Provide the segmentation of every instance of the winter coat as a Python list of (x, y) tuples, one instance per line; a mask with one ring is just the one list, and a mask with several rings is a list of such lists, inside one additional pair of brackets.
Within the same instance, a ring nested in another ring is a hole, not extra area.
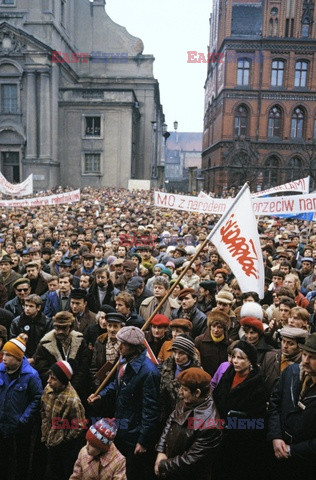
[(32, 368), (25, 356), (22, 361), (20, 373), (17, 378), (11, 381), (9, 376), (6, 371), (4, 363), (0, 363), (0, 432), (2, 436), (9, 437), (18, 432), (19, 428), (24, 427), (31, 424), (40, 408), (40, 402), (43, 389), (40, 378), (37, 371)]
[(24, 312), (22, 304), (21, 304), (19, 299), (17, 296), (5, 303), (4, 308), (10, 312), (14, 315), (14, 318), (23, 313)]
[[(148, 319), (153, 312), (156, 306), (160, 303), (160, 298), (159, 300), (157, 299), (153, 296), (146, 298), (142, 303), (140, 307), (139, 312), (140, 316), (146, 320)], [(176, 301), (173, 298), (169, 297), (165, 302), (158, 313), (160, 313), (170, 318), (174, 309), (177, 307)]]
[(172, 314), (171, 319), (182, 318), (187, 318), (191, 321), (193, 326), (192, 331), (190, 335), (195, 339), (197, 336), (202, 335), (205, 331), (207, 327), (207, 319), (206, 315), (202, 312), (195, 306), (192, 310), (190, 314), (190, 318), (189, 318), (185, 316), (183, 317), (182, 311), (182, 307), (179, 308), (173, 311)]
[[(261, 335), (257, 344), (258, 345), (254, 345), (257, 351), (257, 363), (260, 367), (263, 362), (266, 354), (274, 349), (273, 348), (273, 347), (266, 342), (265, 337), (264, 335)], [(245, 340), (245, 336), (241, 339)]]
[[(42, 273), (40, 272), (37, 279), (36, 280), (32, 280), (30, 281), (31, 289), (31, 293), (34, 294), (41, 296), (43, 294), (48, 290), (48, 286), (47, 281), (44, 277)], [(27, 279), (26, 275), (25, 276)]]
[(145, 324), (145, 320), (139, 315), (137, 314), (136, 310), (133, 310), (130, 315), (126, 320), (125, 322), (125, 326), (133, 326), (137, 327), (141, 329), (144, 324)]
[(152, 334), (151, 330), (145, 332), (145, 337), (148, 343), (156, 358), (158, 358), (158, 355), (164, 343), (170, 339), (170, 336), (167, 331), (165, 333), (162, 338), (158, 339), (156, 342)]
[(108, 280), (107, 290), (101, 306), (99, 298), (98, 289), (98, 285), (94, 281), (89, 290), (87, 298), (89, 310), (97, 314), (100, 310), (102, 305), (109, 305), (115, 308), (115, 303), (114, 299), (116, 295), (121, 292), (116, 288), (115, 288), (111, 280)]
[[(277, 384), (270, 398), (270, 402), (268, 412), (268, 440), (282, 439), (291, 447), (291, 457), (295, 460), (311, 464), (316, 468), (316, 384), (312, 387), (304, 397), (300, 399), (300, 394), (302, 386), (300, 375), (300, 364), (292, 364), (283, 371)], [(305, 478), (302, 471), (301, 478)]]
[(112, 443), (108, 451), (97, 456), (93, 457), (88, 454), (86, 446), (81, 449), (72, 474), (69, 480), (127, 480), (126, 473), (126, 461), (124, 456), (118, 450), (113, 443)]
[(263, 379), (257, 367), (252, 370), (244, 381), (235, 387), (231, 388), (235, 374), (235, 369), (230, 365), (213, 391), (213, 398), (221, 419), (226, 420), (227, 425), (224, 431), (223, 440), (219, 452), (218, 458), (215, 467), (214, 478), (218, 479), (237, 478), (249, 478), (263, 479), (265, 473), (264, 464), (267, 454), (265, 436), (265, 430), (266, 398)]
[(28, 334), (28, 340), (26, 344), (26, 349), (25, 354), (27, 358), (31, 358), (34, 354), (39, 343), (46, 333), (53, 329), (53, 325), (51, 321), (48, 321), (43, 313), (39, 312), (37, 316), (33, 319), (28, 317), (23, 313), (12, 321), (10, 331), (10, 338), (15, 338), (22, 333)]
[[(75, 318), (75, 322), (74, 327), (75, 330), (80, 332), (85, 336), (87, 332), (89, 327), (92, 326), (96, 325), (96, 314), (86, 308), (82, 315), (80, 316), (73, 314)], [(72, 313), (71, 308), (70, 311)]]
[[(161, 369), (160, 395), (159, 399), (160, 403), (160, 418), (161, 424), (164, 424), (167, 419), (171, 413), (174, 409), (178, 400), (179, 400), (178, 393), (180, 387), (180, 383), (178, 381), (175, 377), (176, 368), (176, 364), (173, 355), (163, 362)], [(191, 362), (185, 369), (192, 367), (202, 368), (199, 361), (196, 356)]]
[(115, 417), (119, 422), (118, 432), (116, 438), (118, 442), (123, 443), (128, 447), (133, 447), (138, 443), (147, 448), (153, 445), (157, 441), (158, 433), (159, 412), (158, 407), (160, 375), (157, 368), (147, 356), (146, 349), (140, 355), (128, 362), (123, 376), (119, 381), (117, 375), (113, 382), (106, 387), (99, 393), (101, 397), (115, 397), (116, 406), (115, 411)]
[(208, 329), (201, 335), (195, 338), (195, 344), (200, 353), (201, 360), (201, 364), (204, 370), (213, 376), (217, 369), (221, 363), (227, 361), (228, 356), (227, 353), (228, 342), (225, 338), (223, 341), (217, 343), (212, 340), (209, 329)]
[(4, 278), (2, 274), (0, 274), (0, 282), (3, 283), (7, 290), (8, 298), (8, 300), (14, 299), (15, 295), (13, 284), (15, 283), (15, 281), (19, 279), (22, 275), (12, 270), (10, 274), (7, 278)]
[(262, 364), (260, 369), (262, 377), (263, 377), (268, 400), (274, 387), (276, 383), (280, 376), (281, 358), (281, 350), (277, 349), (279, 350), (274, 350), (267, 352), (265, 356)]
[(216, 457), (218, 447), (221, 437), (221, 430), (213, 426), (219, 418), (215, 405), (211, 396), (208, 396), (190, 408), (185, 406), (182, 401), (178, 403), (175, 409), (170, 416), (158, 443), (156, 450), (167, 455), (168, 460), (162, 460), (159, 464), (159, 478), (174, 480), (191, 480), (194, 478), (201, 480), (209, 480), (211, 477), (211, 466)]
[[(95, 377), (95, 375), (103, 365), (107, 363), (106, 352), (106, 345), (108, 338), (108, 333), (104, 333), (98, 337), (96, 341), (94, 346), (92, 358), (90, 366), (90, 377), (92, 382), (92, 386), (96, 389), (100, 384), (100, 380)], [(117, 357), (113, 362), (108, 362), (107, 369), (108, 373), (111, 369), (119, 359), (119, 351)]]
[(82, 400), (86, 400), (89, 389), (89, 371), (90, 353), (83, 337), (82, 333), (74, 331), (70, 331), (71, 343), (69, 353), (67, 359), (64, 353), (60, 342), (55, 335), (55, 330), (48, 333), (43, 337), (38, 346), (34, 356), (35, 362), (34, 366), (39, 373), (43, 384), (45, 386), (47, 382), (49, 369), (56, 361), (71, 359), (74, 361), (74, 372), (71, 383), (78, 393)]

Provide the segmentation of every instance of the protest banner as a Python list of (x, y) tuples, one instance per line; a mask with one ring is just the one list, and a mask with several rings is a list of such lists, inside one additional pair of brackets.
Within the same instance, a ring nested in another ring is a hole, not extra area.
[(79, 202), (80, 200), (80, 189), (79, 189), (59, 194), (41, 197), (30, 198), (18, 200), (0, 200), (0, 207), (31, 207), (44, 206), (57, 205), (61, 204)]
[(16, 196), (19, 197), (28, 195), (33, 194), (33, 174), (29, 175), (26, 180), (25, 179), (22, 183), (16, 184), (11, 184), (4, 176), (0, 171), (0, 192), (6, 195)]

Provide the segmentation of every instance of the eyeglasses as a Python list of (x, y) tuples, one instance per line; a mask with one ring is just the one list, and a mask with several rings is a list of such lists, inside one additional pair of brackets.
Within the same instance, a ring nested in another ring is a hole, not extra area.
[(18, 292), (25, 292), (29, 290), (29, 287), (25, 288), (21, 288), (15, 290)]

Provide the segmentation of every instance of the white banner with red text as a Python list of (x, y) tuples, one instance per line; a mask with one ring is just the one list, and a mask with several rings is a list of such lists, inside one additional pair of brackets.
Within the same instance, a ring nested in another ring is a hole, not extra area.
[(28, 195), (33, 194), (33, 174), (29, 175), (22, 183), (16, 184), (12, 184), (5, 178), (1, 172), (0, 173), (0, 192), (6, 195), (16, 196), (19, 197)]
[(0, 200), (0, 207), (28, 207), (47, 206), (63, 204), (79, 202), (80, 200), (80, 189), (48, 196), (31, 198), (24, 199), (18, 200)]
[[(209, 198), (173, 194), (156, 191), (154, 193), (154, 206), (199, 213), (224, 215), (234, 199), (230, 198), (217, 198), (207, 197)], [(252, 206), (255, 215), (270, 216), (276, 216), (286, 214), (290, 214), (295, 215), (308, 212), (316, 212), (316, 192), (311, 194), (263, 198), (252, 198)]]
[(231, 204), (227, 211), (221, 218), (210, 233), (208, 238), (216, 247), (219, 254), (229, 266), (236, 278), (242, 292), (253, 291), (257, 292), (261, 299), (264, 295), (264, 281), (265, 275), (262, 254), (255, 216), (253, 212), (249, 186), (245, 184)]

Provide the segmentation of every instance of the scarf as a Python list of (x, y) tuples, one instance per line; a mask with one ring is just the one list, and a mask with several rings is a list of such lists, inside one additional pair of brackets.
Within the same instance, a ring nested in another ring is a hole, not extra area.
[(281, 361), (280, 368), (281, 374), (285, 369), (286, 367), (294, 363), (299, 363), (301, 359), (301, 353), (299, 350), (298, 352), (291, 355), (283, 354), (281, 356)]
[(119, 343), (117, 342), (113, 342), (109, 339), (107, 339), (106, 346), (106, 361), (107, 361), (114, 364), (114, 363), (117, 359), (119, 356)]
[(188, 362), (182, 365), (180, 365), (176, 364), (175, 378), (177, 378), (180, 373), (184, 370), (185, 370), (190, 367), (191, 363), (191, 360), (188, 361)]
[(214, 337), (210, 331), (211, 340), (212, 339), (214, 343), (218, 343), (223, 341), (225, 339), (225, 335), (223, 334), (222, 336), (218, 337)]

